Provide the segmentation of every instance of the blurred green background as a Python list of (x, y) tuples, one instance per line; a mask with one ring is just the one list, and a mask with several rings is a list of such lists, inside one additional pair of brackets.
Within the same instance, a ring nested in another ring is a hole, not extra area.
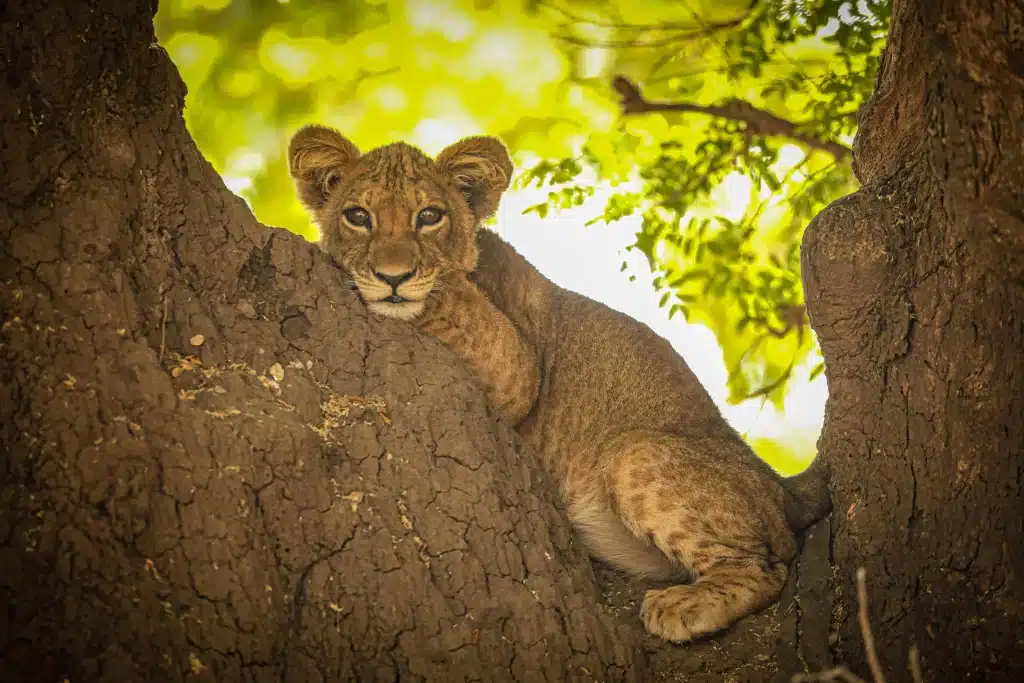
[[(870, 95), (890, 13), (890, 1), (784, 0), (615, 0), (607, 2), (444, 0), (162, 0), (156, 20), (157, 35), (188, 85), (185, 120), (198, 145), (231, 189), (246, 199), (259, 220), (316, 239), (316, 230), (295, 198), (284, 157), (288, 137), (302, 124), (316, 122), (336, 126), (363, 150), (402, 138), (433, 154), (465, 134), (498, 134), (510, 147), (518, 164), (516, 213), (503, 212), (500, 221), (534, 226), (541, 217), (548, 234), (573, 221), (618, 231), (623, 245), (642, 262), (623, 257), (606, 277), (644, 278), (664, 317), (679, 326), (703, 325), (713, 333), (724, 371), (709, 389), (724, 407), (753, 405), (782, 423), (791, 411), (821, 413), (825, 390), (807, 393), (807, 385), (824, 386), (823, 365), (803, 308), (798, 245), (807, 222), (827, 203), (856, 189), (849, 152), (859, 107)], [(814, 456), (814, 435), (786, 439), (786, 428), (754, 434), (739, 425), (757, 451), (782, 472), (798, 471)]]

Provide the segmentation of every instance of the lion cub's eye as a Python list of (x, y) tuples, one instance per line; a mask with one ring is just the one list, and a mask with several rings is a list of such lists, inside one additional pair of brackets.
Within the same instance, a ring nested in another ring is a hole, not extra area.
[(353, 226), (370, 229), (371, 223), (371, 219), (369, 213), (361, 208), (356, 207), (348, 209), (343, 212), (343, 215), (346, 221)]
[(417, 228), (435, 226), (442, 220), (444, 213), (440, 208), (429, 207), (420, 211), (417, 217)]

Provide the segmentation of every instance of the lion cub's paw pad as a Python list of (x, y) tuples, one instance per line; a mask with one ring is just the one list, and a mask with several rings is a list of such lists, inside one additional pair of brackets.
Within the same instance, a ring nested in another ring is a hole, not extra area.
[(650, 590), (646, 593), (641, 610), (641, 617), (648, 633), (672, 642), (687, 642), (723, 629), (728, 626), (728, 620), (721, 597), (703, 589), (698, 585), (682, 585), (660, 590)]

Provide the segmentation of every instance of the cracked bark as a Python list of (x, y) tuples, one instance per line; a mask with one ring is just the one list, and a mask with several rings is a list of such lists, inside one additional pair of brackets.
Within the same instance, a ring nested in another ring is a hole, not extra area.
[(636, 659), (636, 632), (602, 608), (592, 568), (570, 536), (555, 488), (509, 430), (490, 417), (480, 391), (444, 347), (405, 326), (372, 321), (319, 250), (294, 235), (260, 226), (199, 155), (180, 120), (184, 86), (153, 37), (151, 3), (6, 3), (0, 29), (5, 89), (0, 105), (0, 256), (2, 328), (0, 578), (0, 680), (100, 681), (591, 680), (637, 680), (646, 670)]
[[(153, 46), (152, 5), (59, 0), (46, 4), (8, 1), (0, 15), (4, 92), (0, 98), (0, 564), (0, 679), (95, 681), (594, 680), (783, 681), (794, 668), (830, 658), (810, 620), (828, 612), (831, 595), (803, 592), (829, 575), (827, 544), (810, 541), (783, 604), (706, 643), (676, 649), (642, 635), (636, 618), (640, 587), (587, 563), (570, 534), (552, 483), (510, 430), (495, 422), (466, 370), (442, 346), (401, 325), (370, 320), (319, 251), (295, 236), (260, 226), (199, 155), (181, 122), (183, 86), (165, 54)], [(928, 670), (998, 681), (999, 671), (1021, 671), (1013, 650), (1019, 629), (1021, 382), (1021, 152), (1020, 44), (994, 35), (1020, 36), (1020, 18), (1005, 2), (969, 18), (948, 2), (926, 24), (917, 5), (897, 4), (892, 49), (856, 153), (866, 190), (830, 208), (807, 233), (808, 304), (827, 356), (832, 397), (822, 447), (835, 461), (839, 510), (834, 558), (844, 578), (865, 558), (876, 583), (872, 599), (887, 661), (899, 663), (911, 636), (918, 638)], [(849, 620), (840, 620), (841, 653), (855, 661), (859, 651)], [(801, 597), (799, 653), (786, 626)]]
[(591, 681), (769, 679), (779, 673), (773, 612), (756, 616), (717, 640), (687, 648), (670, 647), (641, 633), (636, 599), (642, 588), (590, 565), (571, 535), (555, 488), (537, 461), (490, 412), (467, 371), (442, 345), (401, 324), (371, 320), (322, 253), (296, 236), (259, 225), (199, 154), (180, 119), (184, 87), (165, 53), (153, 44), (153, 4), (58, 0), (44, 5), (14, 0), (0, 12), (4, 93), (0, 97), (0, 508), (0, 681), (136, 681)]
[(1024, 673), (1022, 494), (1024, 415), (1024, 208), (1024, 6), (1013, 0), (896, 0), (887, 48), (873, 98), (861, 113), (853, 160), (863, 189), (829, 206), (809, 225), (803, 244), (803, 269), (808, 311), (826, 360), (830, 394), (819, 448), (834, 464), (834, 560), (842, 580), (836, 653), (866, 675), (856, 621), (854, 568), (866, 566), (874, 632), (890, 680), (908, 680), (906, 650), (915, 642), (922, 653), (926, 680), (1022, 680)]

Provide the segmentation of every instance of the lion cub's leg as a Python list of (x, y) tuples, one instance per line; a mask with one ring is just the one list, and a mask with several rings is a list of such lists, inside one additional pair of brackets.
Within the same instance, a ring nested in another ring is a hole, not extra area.
[(634, 432), (615, 439), (604, 451), (603, 463), (610, 500), (626, 526), (638, 537), (648, 539), (665, 554), (693, 573), (694, 583), (647, 591), (641, 613), (647, 631), (670, 641), (683, 642), (721, 630), (742, 617), (754, 613), (777, 599), (787, 578), (789, 561), (796, 555), (796, 544), (785, 518), (780, 488), (765, 470), (750, 462), (744, 444), (725, 439), (685, 438), (667, 434)]
[(665, 580), (685, 577), (685, 569), (648, 541), (637, 536), (624, 524), (620, 516), (610, 508), (608, 499), (599, 493), (599, 486), (588, 487), (588, 492), (578, 495), (571, 495), (568, 507), (569, 518), (591, 556), (638, 578)]
[(523, 338), (509, 319), (491, 303), (483, 291), (463, 276), (447, 282), (428, 298), (424, 311), (414, 322), (420, 329), (436, 337), (466, 362), (484, 387), (491, 404), (512, 427), (518, 426), (531, 410), (538, 395), (540, 378), (536, 352)]

